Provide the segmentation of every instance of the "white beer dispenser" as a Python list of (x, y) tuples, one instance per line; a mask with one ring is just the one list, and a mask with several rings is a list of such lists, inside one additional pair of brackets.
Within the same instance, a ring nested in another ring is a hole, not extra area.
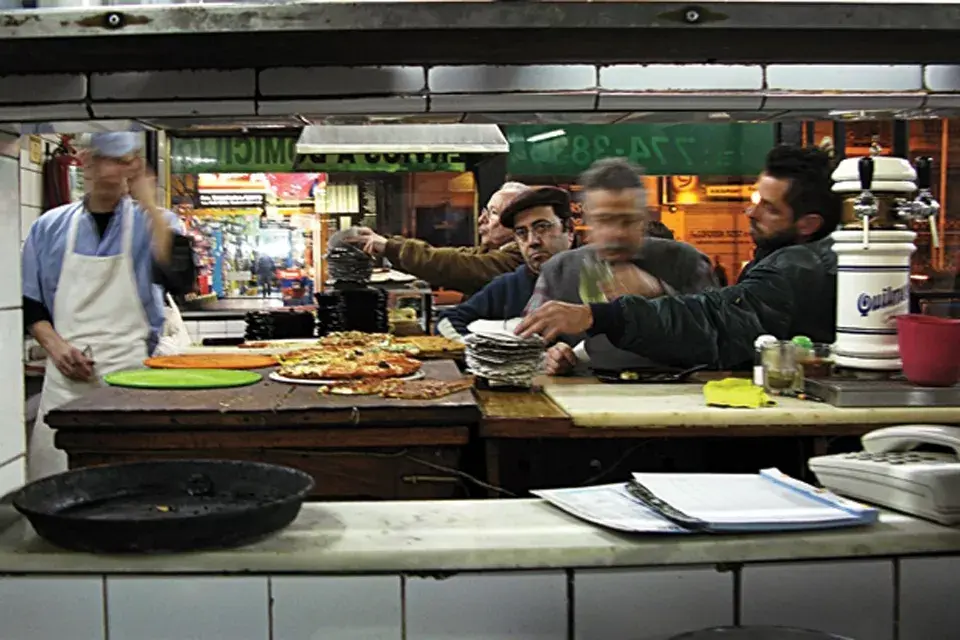
[(916, 170), (906, 159), (879, 156), (875, 148), (871, 156), (841, 161), (832, 176), (834, 193), (844, 194), (841, 228), (832, 234), (838, 261), (835, 361), (839, 367), (878, 371), (895, 371), (901, 368), (894, 317), (909, 312), (911, 257), (915, 250), (915, 234), (908, 225), (917, 220), (929, 221), (933, 242), (936, 247), (936, 217), (940, 207), (930, 192), (931, 158), (918, 158)]

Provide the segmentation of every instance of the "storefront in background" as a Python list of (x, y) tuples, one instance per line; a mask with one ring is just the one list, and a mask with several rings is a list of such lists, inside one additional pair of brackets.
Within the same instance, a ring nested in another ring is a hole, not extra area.
[[(776, 142), (773, 124), (732, 123), (728, 124), (625, 124), (603, 125), (521, 125), (504, 127), (510, 146), (508, 169), (511, 178), (532, 184), (553, 184), (570, 189), (575, 199), (575, 213), (579, 214), (577, 179), (595, 160), (610, 156), (624, 157), (643, 168), (649, 208), (653, 218), (667, 226), (678, 240), (683, 240), (697, 247), (723, 268), (730, 278), (735, 278), (744, 264), (751, 259), (753, 247), (744, 213), (750, 202), (756, 177), (762, 169), (765, 156)], [(578, 229), (586, 231), (578, 216)]]
[[(317, 246), (325, 246), (327, 238), (337, 230), (359, 225), (371, 227), (386, 235), (395, 234), (418, 238), (437, 246), (473, 246), (476, 241), (477, 181), (470, 167), (471, 159), (456, 153), (331, 153), (306, 155), (297, 153), (298, 134), (276, 136), (252, 136), (171, 138), (171, 181), (173, 197), (196, 202), (202, 218), (217, 215), (199, 202), (204, 190), (198, 188), (198, 176), (214, 174), (232, 179), (266, 183), (263, 207), (255, 206), (241, 214), (251, 216), (262, 210), (262, 220), (300, 230)], [(254, 245), (238, 239), (235, 234), (225, 241), (237, 245), (229, 251), (241, 258), (235, 270), (242, 275)], [(226, 288), (223, 295), (254, 295), (255, 288)], [(230, 198), (223, 195), (218, 203), (238, 214)], [(206, 196), (208, 206), (214, 196)]]

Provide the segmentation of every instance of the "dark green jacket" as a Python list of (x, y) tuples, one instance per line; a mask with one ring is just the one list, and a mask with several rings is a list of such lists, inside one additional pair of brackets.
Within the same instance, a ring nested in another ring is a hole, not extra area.
[(627, 296), (606, 304), (591, 305), (595, 322), (589, 333), (605, 334), (615, 346), (666, 364), (683, 367), (704, 364), (716, 369), (734, 369), (749, 366), (754, 356), (754, 342), (760, 335), (771, 334), (781, 339), (789, 339), (797, 335), (806, 335), (816, 342), (833, 343), (835, 336), (836, 287), (837, 264), (830, 237), (816, 242), (783, 248), (752, 264), (735, 285), (691, 295), (667, 296), (649, 300), (641, 297)]

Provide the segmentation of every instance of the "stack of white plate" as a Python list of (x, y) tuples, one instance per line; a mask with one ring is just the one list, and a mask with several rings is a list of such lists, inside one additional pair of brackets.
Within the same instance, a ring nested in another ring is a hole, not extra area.
[(470, 333), (465, 339), (466, 346), (465, 357), (468, 370), (475, 375), (486, 380), (491, 386), (531, 387), (535, 377), (543, 372), (545, 357), (545, 342), (538, 336), (522, 338), (514, 334), (514, 329), (521, 319), (514, 319), (505, 321), (480, 320), (472, 322), (468, 327)]

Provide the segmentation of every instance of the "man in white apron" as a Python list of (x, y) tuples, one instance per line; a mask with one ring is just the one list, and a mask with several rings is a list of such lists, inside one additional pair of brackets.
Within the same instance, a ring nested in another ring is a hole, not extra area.
[(85, 200), (51, 210), (34, 223), (23, 249), (25, 317), (28, 306), (36, 310), (26, 325), (48, 355), (38, 419), (29, 434), (27, 458), (27, 479), (31, 481), (67, 470), (66, 454), (54, 446), (54, 431), (44, 422), (47, 412), (81, 396), (102, 384), (102, 377), (111, 372), (142, 367), (163, 320), (163, 307), (152, 281), (152, 268), (169, 263), (173, 228), (179, 223), (174, 215), (155, 206), (156, 183), (147, 173), (140, 155), (140, 137), (134, 133), (95, 134), (82, 156), (89, 189)]

